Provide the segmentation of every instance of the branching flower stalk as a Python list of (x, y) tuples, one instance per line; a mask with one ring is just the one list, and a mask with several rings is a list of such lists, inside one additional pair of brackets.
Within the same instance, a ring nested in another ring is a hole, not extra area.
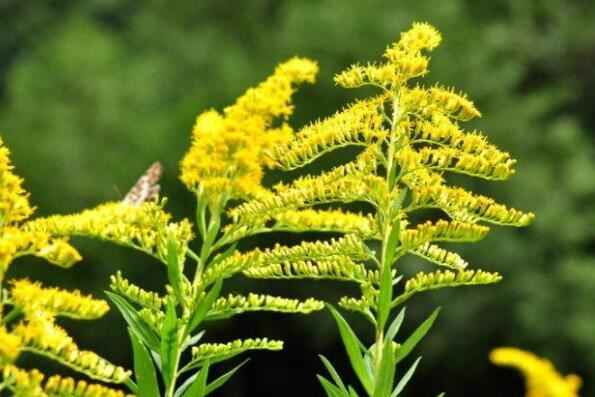
[(31, 226), (36, 222), (44, 222), (44, 218), (29, 220), (34, 210), (29, 203), (28, 194), (22, 187), (23, 180), (15, 174), (9, 159), (9, 152), (0, 138), (0, 284), (1, 288), (0, 305), (0, 393), (8, 391), (19, 397), (70, 397), (74, 395), (82, 397), (125, 397), (123, 392), (104, 385), (55, 375), (48, 378), (36, 369), (23, 369), (19, 367), (18, 360), (22, 353), (27, 352), (43, 356), (83, 374), (96, 381), (116, 384), (125, 382), (132, 373), (123, 368), (112, 364), (93, 352), (80, 349), (66, 332), (55, 321), (57, 317), (67, 317), (80, 320), (89, 320), (101, 317), (110, 309), (107, 302), (83, 295), (78, 291), (68, 291), (57, 288), (42, 287), (40, 283), (25, 279), (11, 280), (7, 286), (4, 282), (7, 271), (14, 260), (22, 256), (31, 255), (43, 258), (53, 264), (67, 268), (82, 260), (80, 254), (69, 244), (67, 239), (45, 231), (37, 230)]
[[(347, 88), (370, 86), (380, 89), (379, 95), (357, 101), (332, 116), (304, 127), (288, 142), (269, 149), (270, 158), (282, 169), (291, 170), (298, 169), (339, 148), (358, 145), (363, 149), (355, 159), (319, 175), (305, 175), (290, 183), (276, 186), (274, 194), (264, 194), (231, 210), (230, 214), (235, 221), (227, 231), (228, 241), (255, 234), (276, 231), (326, 231), (344, 235), (331, 241), (305, 242), (296, 247), (277, 247), (269, 251), (256, 250), (231, 258), (239, 267), (243, 260), (261, 263), (244, 270), (246, 276), (258, 278), (328, 278), (359, 283), (362, 297), (343, 297), (339, 303), (343, 308), (362, 314), (373, 326), (375, 338), (371, 346), (365, 347), (339, 312), (329, 306), (337, 322), (351, 364), (366, 396), (397, 396), (412, 375), (419, 360), (415, 361), (395, 385), (395, 368), (427, 332), (436, 317), (436, 311), (408, 338), (397, 344), (395, 338), (404, 316), (403, 310), (389, 323), (393, 311), (415, 294), (440, 288), (495, 283), (501, 279), (500, 274), (467, 269), (468, 263), (457, 254), (435, 245), (441, 242), (473, 242), (482, 239), (489, 231), (485, 223), (523, 227), (532, 221), (534, 215), (509, 208), (491, 199), (448, 184), (444, 174), (451, 172), (492, 180), (504, 180), (514, 174), (514, 159), (489, 142), (480, 131), (466, 132), (457, 124), (481, 115), (467, 96), (441, 86), (411, 86), (411, 80), (427, 74), (429, 59), (424, 53), (436, 47), (441, 41), (440, 34), (430, 25), (417, 23), (384, 52), (384, 62), (365, 65), (355, 65), (335, 77), (335, 83)], [(358, 392), (342, 380), (328, 360), (322, 360), (333, 380), (318, 376), (328, 396), (357, 396)], [(421, 272), (413, 276), (398, 272), (397, 262), (407, 254), (418, 256), (442, 268), (432, 272)], [(428, 208), (442, 211), (442, 218), (414, 224), (410, 216)], [(371, 209), (366, 213), (355, 213), (328, 205), (363, 202)]]
[(191, 146), (181, 162), (181, 181), (197, 196), (196, 227), (199, 242), (195, 243), (193, 225), (185, 219), (175, 223), (164, 209), (166, 201), (156, 197), (159, 191), (157, 181), (162, 169), (155, 163), (121, 202), (107, 203), (77, 214), (51, 217), (33, 223), (29, 228), (62, 236), (88, 236), (139, 250), (162, 262), (167, 268), (168, 278), (164, 294), (146, 290), (128, 280), (119, 272), (112, 277), (110, 298), (122, 313), (128, 325), (134, 354), (134, 379), (126, 382), (131, 391), (143, 397), (194, 397), (207, 395), (221, 386), (236, 372), (243, 363), (213, 380), (209, 379), (209, 366), (251, 350), (281, 350), (283, 342), (264, 338), (247, 339), (221, 343), (202, 343), (206, 322), (224, 319), (242, 313), (261, 311), (289, 313), (307, 313), (324, 308), (323, 302), (313, 299), (300, 300), (252, 293), (245, 296), (235, 294), (221, 295), (223, 280), (260, 264), (253, 255), (242, 256), (234, 247), (241, 235), (230, 236), (226, 231), (237, 230), (226, 214), (230, 206), (259, 197), (270, 196), (271, 191), (262, 185), (263, 168), (276, 166), (267, 155), (267, 151), (290, 140), (294, 132), (285, 120), (292, 113), (291, 98), (297, 83), (313, 82), (318, 69), (315, 63), (307, 59), (293, 58), (277, 67), (274, 74), (256, 87), (251, 88), (232, 105), (220, 113), (211, 109), (199, 115), (193, 130)]

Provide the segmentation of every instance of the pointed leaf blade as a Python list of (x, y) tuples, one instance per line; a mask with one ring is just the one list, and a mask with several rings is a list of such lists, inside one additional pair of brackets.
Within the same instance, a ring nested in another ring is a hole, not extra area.
[(342, 395), (340, 389), (325, 378), (321, 375), (317, 375), (317, 377), (328, 397), (342, 397)]
[(130, 328), (147, 347), (156, 352), (160, 352), (160, 343), (156, 334), (150, 326), (137, 314), (137, 310), (122, 297), (109, 291), (104, 291), (107, 295), (117, 307)]
[(319, 355), (319, 356), (325, 367), (331, 376), (336, 385), (340, 388), (343, 393), (347, 394), (347, 390), (345, 386), (337, 372), (333, 366), (328, 359), (322, 355)]
[(438, 307), (409, 337), (395, 353), (395, 364), (396, 364), (406, 357), (427, 333), (433, 324), (437, 317), (440, 310)]
[(190, 318), (187, 332), (190, 333), (203, 321), (212, 305), (219, 296), (222, 286), (222, 279), (218, 279), (209, 291), (204, 298), (198, 305), (195, 309)]
[(174, 373), (176, 369), (176, 362), (178, 359), (178, 351), (179, 347), (178, 342), (178, 321), (175, 306), (171, 298), (168, 300), (166, 313), (161, 333), (161, 344), (160, 348), (162, 363), (162, 370), (164, 382), (168, 388), (172, 382), (174, 377)]
[(182, 396), (183, 397), (202, 397), (206, 396), (207, 392), (206, 391), (208, 374), (209, 370), (209, 365), (208, 363), (202, 367), (202, 368), (199, 372), (197, 377), (193, 384), (190, 386)]
[(328, 307), (336, 321), (346, 351), (352, 367), (362, 385), (368, 394), (372, 394), (372, 383), (365, 366), (364, 360), (361, 354), (361, 343), (347, 322), (334, 307), (328, 304)]
[(419, 357), (412, 365), (408, 370), (403, 376), (391, 394), (390, 397), (397, 397), (404, 388), (409, 381), (413, 375), (421, 359), (421, 357)]
[(184, 305), (184, 301), (182, 291), (182, 280), (183, 276), (181, 268), (179, 262), (178, 252), (174, 241), (170, 238), (168, 239), (167, 260), (167, 269), (168, 279), (171, 286), (174, 292), (176, 298), (180, 304)]
[(225, 384), (239, 369), (247, 363), (251, 359), (247, 359), (229, 371), (219, 377), (209, 384), (207, 385), (206, 390), (206, 394), (212, 393), (214, 391)]
[(139, 395), (149, 397), (160, 397), (160, 394), (158, 385), (154, 366), (148, 351), (135, 333), (129, 329), (130, 338), (133, 350), (134, 364), (134, 370), (136, 378)]

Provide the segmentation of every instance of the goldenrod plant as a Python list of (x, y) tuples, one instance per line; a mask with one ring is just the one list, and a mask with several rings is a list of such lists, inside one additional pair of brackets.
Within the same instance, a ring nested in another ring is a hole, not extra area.
[[(313, 82), (319, 67), (309, 59), (295, 58), (279, 65), (271, 76), (221, 112), (209, 109), (198, 116), (192, 134), (191, 145), (181, 162), (181, 181), (196, 197), (195, 225), (185, 218), (175, 222), (165, 209), (166, 199), (158, 197), (160, 166), (155, 163), (122, 201), (109, 203), (72, 215), (59, 215), (27, 222), (26, 231), (54, 237), (86, 236), (141, 250), (167, 267), (167, 283), (160, 292), (146, 290), (117, 273), (112, 277), (110, 297), (128, 324), (134, 358), (134, 377), (122, 369), (114, 370), (133, 393), (143, 397), (202, 397), (221, 387), (243, 363), (215, 378), (209, 375), (210, 366), (251, 350), (280, 350), (283, 342), (262, 337), (228, 342), (203, 341), (207, 322), (255, 311), (307, 313), (324, 308), (324, 302), (312, 298), (300, 300), (252, 293), (222, 295), (223, 280), (238, 274), (253, 278), (280, 279), (329, 279), (357, 283), (362, 296), (341, 298), (339, 305), (362, 315), (372, 326), (375, 340), (364, 344), (336, 308), (328, 306), (337, 323), (350, 362), (365, 396), (398, 396), (416, 369), (419, 359), (397, 377), (397, 367), (429, 330), (437, 315), (437, 310), (410, 336), (397, 343), (396, 336), (404, 317), (404, 308), (395, 316), (396, 309), (417, 293), (440, 288), (494, 283), (501, 279), (500, 274), (468, 269), (466, 260), (435, 243), (472, 242), (482, 239), (490, 230), (485, 224), (524, 226), (532, 222), (533, 214), (511, 209), (489, 198), (447, 184), (446, 171), (492, 180), (505, 180), (514, 173), (512, 156), (489, 143), (481, 131), (466, 132), (457, 124), (481, 115), (467, 97), (443, 86), (412, 86), (410, 81), (427, 73), (429, 58), (422, 53), (439, 45), (441, 35), (428, 24), (416, 24), (387, 49), (382, 63), (353, 66), (334, 79), (345, 88), (368, 86), (379, 89), (378, 95), (359, 100), (331, 116), (294, 131), (286, 121), (294, 109), (290, 101), (298, 83)], [(262, 183), (265, 169), (295, 170), (304, 167), (325, 154), (346, 146), (360, 146), (358, 156), (320, 175), (308, 175), (269, 188)], [(329, 232), (333, 237), (291, 245), (239, 252), (237, 243), (254, 235), (277, 232)], [(348, 385), (325, 357), (321, 358), (332, 379), (318, 376), (328, 396), (357, 396), (359, 386)], [(397, 262), (409, 253), (439, 266), (438, 270), (409, 275), (397, 269)], [(350, 210), (352, 202), (366, 205), (364, 213)], [(430, 217), (428, 209), (441, 210), (443, 217)], [(56, 314), (71, 313), (62, 307)], [(83, 310), (77, 316), (91, 315)]]
[(578, 397), (578, 391), (582, 382), (580, 378), (576, 375), (572, 374), (564, 376), (560, 374), (549, 360), (541, 358), (527, 351), (512, 347), (501, 347), (493, 350), (490, 354), (490, 360), (496, 365), (512, 367), (516, 369), (522, 373), (526, 380), (526, 397)]
[[(268, 149), (269, 160), (284, 170), (300, 169), (329, 152), (348, 146), (359, 146), (362, 150), (354, 159), (321, 174), (302, 176), (290, 183), (277, 185), (273, 194), (267, 191), (229, 211), (234, 221), (226, 231), (222, 241), (230, 243), (241, 237), (269, 231), (313, 231), (338, 233), (340, 237), (263, 251), (258, 250), (232, 256), (216, 264), (215, 269), (242, 268), (248, 277), (281, 279), (304, 278), (345, 280), (360, 284), (361, 297), (342, 297), (339, 306), (363, 315), (375, 332), (372, 344), (363, 344), (339, 311), (328, 305), (337, 323), (351, 365), (365, 395), (379, 397), (399, 395), (415, 370), (419, 359), (406, 370), (397, 372), (396, 367), (425, 335), (436, 318), (437, 310), (407, 338), (395, 339), (404, 317), (404, 308), (393, 318), (393, 313), (416, 293), (448, 287), (491, 284), (500, 281), (500, 274), (468, 268), (468, 263), (456, 253), (440, 247), (437, 243), (475, 242), (483, 238), (490, 230), (486, 224), (526, 227), (533, 219), (534, 215), (509, 208), (489, 198), (449, 184), (445, 176), (450, 172), (491, 180), (505, 180), (514, 174), (515, 159), (489, 142), (481, 131), (463, 131), (460, 123), (479, 117), (480, 113), (466, 95), (440, 85), (428, 87), (412, 84), (410, 80), (427, 75), (429, 59), (424, 53), (439, 45), (441, 37), (436, 29), (426, 23), (417, 23), (385, 50), (382, 62), (353, 66), (335, 76), (335, 82), (344, 88), (371, 87), (377, 89), (377, 95), (358, 100), (331, 116), (304, 127), (289, 140)], [(332, 378), (318, 377), (328, 396), (360, 396), (357, 387), (346, 384), (327, 359), (321, 357)], [(399, 271), (397, 264), (406, 255), (414, 255), (438, 266), (438, 270), (409, 275)], [(370, 209), (363, 213), (350, 212), (345, 203), (364, 203)], [(428, 209), (441, 210), (442, 216), (425, 221), (417, 221), (433, 214)]]
[(56, 317), (66, 317), (82, 320), (101, 318), (109, 309), (107, 302), (84, 295), (77, 291), (69, 291), (56, 288), (44, 287), (38, 282), (21, 279), (5, 281), (11, 263), (17, 258), (28, 255), (40, 257), (55, 265), (67, 268), (81, 260), (79, 253), (68, 243), (67, 239), (33, 227), (36, 222), (44, 222), (43, 218), (29, 221), (34, 209), (29, 202), (28, 194), (22, 187), (23, 179), (16, 175), (9, 158), (10, 153), (0, 138), (0, 284), (2, 288), (0, 298), (0, 365), (1, 375), (0, 392), (10, 391), (14, 396), (27, 397), (70, 397), (75, 395), (82, 397), (124, 397), (123, 392), (104, 385), (55, 375), (48, 378), (36, 369), (24, 369), (19, 367), (18, 358), (24, 353), (31, 353), (46, 357), (100, 382), (120, 384), (129, 378), (131, 372), (109, 362), (93, 352), (80, 349), (64, 329), (55, 323)]
[[(209, 376), (210, 366), (251, 350), (281, 350), (283, 342), (262, 337), (224, 342), (202, 342), (206, 323), (249, 312), (266, 311), (289, 313), (307, 313), (324, 308), (324, 302), (313, 299), (301, 300), (253, 293), (221, 295), (223, 280), (262, 264), (257, 253), (239, 254), (235, 245), (242, 236), (243, 226), (236, 227), (226, 215), (230, 207), (247, 200), (271, 196), (271, 191), (262, 185), (263, 169), (273, 167), (276, 163), (266, 154), (275, 147), (287, 143), (294, 133), (286, 121), (292, 112), (291, 98), (297, 84), (314, 81), (318, 66), (308, 59), (293, 58), (277, 67), (271, 76), (255, 88), (251, 88), (232, 105), (221, 112), (209, 110), (199, 115), (193, 130), (191, 146), (181, 162), (181, 181), (197, 196), (196, 224), (184, 219), (175, 223), (164, 209), (166, 200), (156, 197), (159, 190), (157, 183), (161, 169), (158, 164), (153, 165), (122, 201), (103, 204), (95, 208), (71, 215), (54, 216), (34, 222), (33, 229), (63, 236), (88, 236), (139, 250), (162, 262), (167, 268), (168, 279), (164, 294), (146, 290), (128, 280), (119, 272), (112, 277), (110, 298), (121, 312), (128, 325), (134, 357), (134, 378), (125, 382), (132, 392), (143, 397), (192, 397), (205, 396), (223, 385), (243, 363), (212, 380)], [(194, 243), (195, 232), (200, 239)]]

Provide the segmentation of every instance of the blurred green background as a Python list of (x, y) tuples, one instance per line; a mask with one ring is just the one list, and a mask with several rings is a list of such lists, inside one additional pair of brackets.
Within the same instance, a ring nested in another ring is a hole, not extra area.
[[(513, 371), (492, 366), (486, 357), (492, 347), (516, 345), (552, 359), (563, 372), (576, 372), (586, 380), (581, 395), (595, 396), (595, 114), (591, 109), (595, 98), (595, 3), (591, 0), (412, 0), (392, 1), (298, 0), (188, 1), (91, 0), (83, 2), (40, 0), (0, 0), (0, 130), (40, 215), (73, 212), (109, 200), (119, 200), (151, 162), (158, 160), (166, 166), (161, 191), (171, 199), (167, 207), (178, 217), (193, 217), (193, 198), (177, 180), (178, 163), (189, 142), (189, 132), (198, 112), (211, 107), (221, 108), (268, 75), (277, 63), (297, 54), (318, 60), (322, 71), (316, 85), (303, 87), (297, 97), (293, 126), (331, 113), (359, 93), (334, 87), (331, 76), (351, 63), (373, 60), (414, 21), (429, 21), (443, 33), (444, 42), (434, 53), (428, 82), (440, 81), (469, 93), (485, 116), (469, 126), (487, 131), (492, 140), (519, 159), (517, 176), (507, 183), (467, 183), (471, 188), (537, 214), (536, 223), (525, 230), (497, 229), (482, 243), (460, 247), (460, 252), (474, 265), (503, 273), (505, 280), (496, 286), (442, 291), (416, 298), (408, 306), (408, 327), (413, 328), (437, 305), (444, 306), (439, 320), (417, 352), (425, 358), (404, 395), (434, 396), (443, 390), (450, 396), (523, 396), (522, 379)], [(251, 362), (218, 394), (223, 396), (322, 395), (314, 374), (324, 371), (316, 355), (323, 352), (346, 374), (350, 372), (328, 312), (305, 317), (248, 315), (214, 325), (207, 333), (211, 340), (245, 336), (266, 336), (287, 339), (285, 352), (254, 354)], [(91, 241), (75, 241), (86, 260), (70, 271), (56, 269), (40, 260), (25, 259), (12, 267), (12, 275), (30, 277), (99, 294), (107, 288), (109, 275), (117, 269), (146, 287), (162, 288), (164, 269), (150, 258), (125, 249)], [(64, 323), (83, 347), (95, 349), (120, 364), (131, 366), (131, 355), (123, 321), (112, 312), (102, 321)], [(237, 278), (226, 287), (234, 291), (259, 290), (301, 296), (337, 297), (347, 288), (333, 283), (263, 283)], [(48, 362), (30, 361), (30, 365), (51, 366)]]

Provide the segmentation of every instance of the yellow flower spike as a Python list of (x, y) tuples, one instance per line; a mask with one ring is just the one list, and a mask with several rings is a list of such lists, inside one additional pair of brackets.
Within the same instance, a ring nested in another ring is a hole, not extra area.
[(89, 296), (83, 296), (78, 290), (72, 291), (67, 291), (56, 288), (42, 288), (40, 283), (33, 283), (26, 280), (12, 280), (11, 295), (13, 302), (24, 307), (25, 312), (36, 310), (43, 310), (58, 316), (64, 316), (77, 319), (95, 319), (103, 316), (110, 309), (106, 301), (93, 299)]
[(25, 225), (28, 230), (39, 231), (54, 235), (65, 236), (71, 236), (75, 235), (92, 237), (135, 248), (147, 253), (165, 262), (167, 255), (167, 242), (170, 237), (179, 244), (178, 250), (182, 259), (188, 242), (192, 237), (191, 223), (186, 220), (178, 222), (171, 222), (171, 215), (163, 210), (164, 203), (148, 202), (137, 205), (118, 203), (112, 202), (103, 204), (95, 208), (71, 215), (56, 215), (31, 221)]
[(352, 233), (364, 236), (376, 235), (376, 228), (375, 221), (371, 215), (366, 215), (351, 213), (340, 210), (320, 210), (307, 209), (303, 210), (289, 210), (273, 215), (279, 228), (287, 227), (297, 231), (302, 230), (307, 231), (311, 230), (324, 231), (332, 231), (346, 233)]
[(410, 112), (418, 114), (425, 117), (433, 117), (436, 113), (448, 116), (461, 121), (467, 121), (477, 117), (481, 117), (481, 113), (467, 97), (464, 93), (456, 94), (454, 90), (439, 86), (435, 86), (430, 88), (417, 87), (413, 88), (404, 88), (402, 95), (402, 106)]
[(520, 371), (525, 377), (526, 381), (526, 397), (578, 397), (578, 391), (582, 383), (580, 378), (576, 375), (572, 375), (563, 376), (558, 372), (550, 361), (539, 357), (529, 352), (513, 347), (501, 347), (493, 350), (490, 354), (490, 360), (496, 365), (513, 367)]
[[(82, 295), (79, 291), (66, 291), (56, 288), (43, 288), (39, 283), (16, 279), (6, 294), (5, 303), (13, 306), (12, 312), (1, 319), (3, 324), (0, 328), (0, 365), (4, 387), (16, 397), (69, 397), (76, 395), (80, 397), (107, 396), (119, 397), (124, 394), (115, 391), (113, 395), (103, 386), (79, 384), (70, 391), (70, 384), (74, 385), (74, 380), (66, 380), (57, 387), (55, 379), (49, 383), (49, 389), (42, 385), (44, 376), (37, 370), (26, 371), (12, 365), (23, 350), (48, 357), (77, 371), (102, 381), (120, 383), (128, 379), (130, 373), (91, 352), (80, 350), (64, 330), (55, 324), (55, 316), (66, 316), (78, 319), (93, 319), (103, 316), (109, 308), (106, 302)], [(62, 267), (68, 267), (81, 260), (80, 253), (65, 240), (80, 225), (77, 217), (49, 218), (26, 221), (33, 211), (28, 202), (28, 195), (22, 188), (22, 179), (14, 174), (8, 157), (9, 151), (4, 147), (0, 137), (0, 281), (14, 259), (26, 255), (37, 256)], [(152, 239), (154, 245), (166, 244), (139, 230), (138, 235), (139, 241), (146, 243)], [(178, 230), (179, 226), (167, 224), (164, 229), (168, 231)], [(92, 218), (88, 218), (87, 228), (97, 227)], [(13, 321), (19, 319), (22, 312), (24, 316), (15, 326)], [(110, 225), (115, 228), (122, 227)]]
[(92, 378), (111, 383), (122, 383), (130, 376), (130, 372), (118, 366), (113, 365), (93, 352), (81, 350), (77, 346), (64, 330), (53, 322), (52, 315), (46, 312), (36, 310), (32, 312), (26, 312), (27, 321), (16, 326), (14, 332), (22, 339), (23, 349), (37, 354), (44, 355)]
[(43, 389), (41, 384), (45, 376), (35, 369), (29, 370), (23, 370), (11, 365), (7, 365), (2, 368), (2, 373), (4, 381), (7, 382), (10, 388), (14, 393), (14, 397), (50, 397)]
[(266, 338), (256, 338), (254, 339), (236, 340), (226, 343), (207, 343), (201, 344), (192, 348), (192, 354), (193, 360), (200, 360), (215, 359), (218, 357), (228, 355), (234, 355), (251, 350), (281, 350), (283, 347), (283, 342), (276, 340), (270, 340)]
[(90, 384), (84, 381), (76, 381), (72, 378), (57, 376), (53, 376), (48, 379), (43, 387), (44, 391), (51, 397), (65, 396), (84, 397), (125, 397), (125, 395), (122, 391), (111, 389), (102, 385), (96, 384)]
[(12, 172), (14, 167), (12, 165), (9, 158), (10, 153), (9, 149), (5, 147), (0, 137), (0, 227), (17, 223), (27, 218), (33, 213), (33, 209), (29, 204), (28, 195), (22, 187), (23, 179), (17, 176)]
[[(393, 46), (413, 53), (418, 52), (424, 49), (431, 51), (441, 43), (442, 39), (441, 35), (434, 27), (427, 23), (421, 23), (417, 22), (412, 24), (412, 28), (401, 34), (401, 39)], [(392, 59), (390, 55), (390, 47), (385, 54), (385, 57), (393, 61), (398, 61)]]
[(293, 58), (277, 67), (273, 75), (256, 87), (248, 89), (233, 105), (226, 108), (222, 114), (212, 110), (207, 111), (198, 116), (193, 132), (192, 145), (181, 162), (181, 179), (185, 185), (202, 199), (211, 204), (218, 204), (222, 200), (234, 198), (251, 198), (261, 195), (264, 189), (261, 185), (264, 166), (273, 168), (274, 162), (265, 154), (272, 149), (288, 141), (293, 135), (292, 129), (286, 124), (276, 127), (271, 126), (275, 118), (287, 118), (292, 112), (291, 97), (294, 92), (293, 85), (305, 82), (313, 82), (318, 69), (317, 64), (305, 58)]
[(382, 141), (388, 133), (382, 126), (382, 117), (378, 112), (378, 108), (386, 99), (385, 95), (374, 98), (357, 102), (330, 118), (316, 122), (303, 128), (299, 132), (301, 138), (299, 142), (291, 141), (275, 147), (272, 152), (272, 157), (276, 160), (279, 167), (285, 170), (289, 170), (304, 166), (326, 153), (338, 148), (352, 145), (367, 147), (371, 144)]

